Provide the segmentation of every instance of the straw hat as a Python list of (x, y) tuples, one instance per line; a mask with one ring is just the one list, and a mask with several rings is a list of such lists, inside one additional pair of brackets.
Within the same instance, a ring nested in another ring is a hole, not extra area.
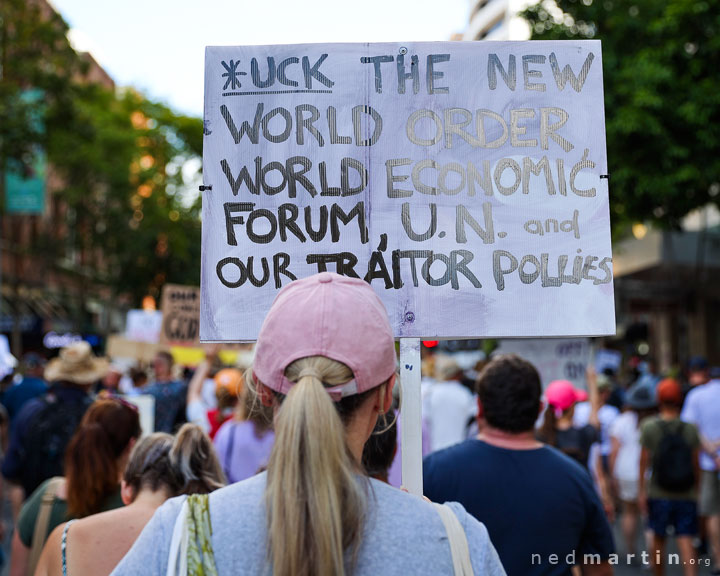
[(44, 376), (48, 382), (65, 381), (81, 385), (89, 385), (103, 378), (108, 371), (109, 367), (108, 361), (104, 358), (99, 358), (93, 355), (90, 345), (84, 341), (74, 343), (60, 351), (59, 357), (50, 361), (45, 369)]

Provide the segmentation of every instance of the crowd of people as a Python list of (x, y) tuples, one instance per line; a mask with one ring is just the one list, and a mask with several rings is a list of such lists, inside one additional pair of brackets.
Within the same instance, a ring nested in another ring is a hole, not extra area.
[[(658, 376), (641, 364), (623, 374), (588, 372), (586, 390), (560, 379), (544, 386), (534, 365), (515, 355), (494, 355), (465, 370), (451, 353), (428, 353), (423, 362), (423, 499), (399, 489), (402, 443), (395, 345), (385, 309), (366, 282), (324, 273), (292, 283), (281, 290), (266, 318), (250, 365), (224, 366), (213, 346), (192, 373), (182, 374), (167, 351), (156, 355), (149, 374), (98, 358), (87, 343), (74, 343), (49, 362), (36, 354), (27, 355), (17, 377), (1, 392), (4, 496), (13, 506), (10, 575), (260, 574), (270, 566), (272, 574), (496, 574), (523, 575), (612, 574), (614, 565), (629, 564), (662, 574), (672, 558), (666, 540), (672, 536), (684, 574), (720, 573), (720, 377), (703, 358), (693, 358), (683, 379)], [(154, 398), (154, 430), (142, 430), (135, 394)]]

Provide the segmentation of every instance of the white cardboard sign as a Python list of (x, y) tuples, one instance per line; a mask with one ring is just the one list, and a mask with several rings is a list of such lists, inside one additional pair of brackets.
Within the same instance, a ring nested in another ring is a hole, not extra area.
[(497, 353), (502, 354), (516, 354), (531, 363), (537, 370), (540, 376), (543, 390), (554, 380), (569, 380), (578, 388), (587, 390), (586, 371), (590, 362), (590, 342), (585, 338), (576, 338), (574, 339), (504, 339), (500, 343)]
[(600, 41), (480, 42), (350, 44), (212, 47), (206, 48), (204, 167), (203, 208), (201, 341), (253, 341), (278, 290), (292, 280), (325, 270), (367, 279), (382, 298), (397, 337), (597, 336), (615, 333), (601, 55)]
[(160, 337), (160, 333), (162, 329), (162, 311), (134, 310), (129, 310), (127, 314), (125, 335), (128, 340), (150, 343), (157, 343)]

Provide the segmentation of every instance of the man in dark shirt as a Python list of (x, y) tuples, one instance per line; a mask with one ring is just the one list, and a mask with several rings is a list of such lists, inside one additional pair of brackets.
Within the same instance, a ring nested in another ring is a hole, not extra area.
[(95, 357), (87, 342), (77, 342), (61, 350), (59, 357), (47, 364), (44, 375), (50, 386), (46, 394), (28, 401), (17, 416), (8, 451), (2, 465), (2, 475), (11, 482), (22, 486), (27, 498), (45, 479), (63, 474), (65, 449), (91, 401), (89, 394), (90, 386), (107, 373), (107, 363), (104, 359)]
[(534, 424), (542, 408), (540, 379), (534, 367), (515, 355), (494, 358), (480, 374), (477, 382), (479, 436), (430, 455), (424, 461), (424, 494), (434, 502), (457, 501), (486, 526), (508, 576), (547, 575), (570, 576), (572, 564), (581, 566), (585, 575), (613, 574), (609, 561), (614, 551), (612, 533), (588, 472), (567, 456), (535, 439)]
[(43, 357), (35, 353), (28, 353), (23, 357), (22, 364), (22, 379), (9, 388), (5, 393), (3, 397), (2, 402), (7, 410), (12, 425), (24, 405), (31, 399), (44, 395), (48, 388), (47, 383), (43, 380), (43, 375), (46, 363)]

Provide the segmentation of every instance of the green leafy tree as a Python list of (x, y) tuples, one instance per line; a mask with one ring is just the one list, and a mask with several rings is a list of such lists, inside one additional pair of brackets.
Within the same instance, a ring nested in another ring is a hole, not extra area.
[(649, 221), (663, 227), (678, 227), (682, 218), (692, 210), (720, 200), (720, 92), (717, 85), (720, 62), (720, 0), (546, 0), (527, 9), (523, 15), (530, 25), (533, 39), (598, 39), (602, 40), (607, 141), (612, 220), (615, 233), (623, 233), (632, 222)]
[(119, 96), (97, 85), (80, 85), (75, 87), (76, 93), (71, 111), (73, 130), (58, 131), (49, 138), (49, 156), (66, 184), (60, 193), (68, 208), (74, 232), (69, 245), (58, 244), (51, 235), (45, 238), (46, 251), (55, 246), (54, 259), (69, 251), (86, 256), (85, 266), (118, 294), (128, 294), (136, 304), (148, 293), (158, 296), (164, 282), (197, 284), (199, 280), (200, 240), (199, 198), (186, 196), (193, 174), (187, 175), (186, 164), (199, 157), (202, 135), (202, 120), (177, 115), (163, 105), (148, 100), (136, 92), (128, 91)]
[[(53, 224), (42, 229), (35, 244), (14, 246), (14, 251), (42, 259), (46, 266), (80, 277), (78, 301), (100, 286), (110, 286), (115, 296), (129, 296), (136, 305), (148, 293), (158, 296), (164, 282), (195, 284), (199, 283), (200, 253), (199, 197), (192, 189), (200, 162), (202, 142), (202, 120), (180, 115), (132, 90), (117, 91), (92, 82), (88, 73), (91, 63), (85, 55), (74, 52), (67, 39), (68, 27), (61, 17), (43, 0), (1, 0), (0, 7), (0, 203), (4, 200), (4, 170), (10, 163), (21, 168), (31, 166), (38, 148), (45, 152), (56, 183), (46, 204)], [(41, 101), (24, 98), (28, 90), (40, 95)], [(6, 230), (1, 231), (5, 239), (11, 234)]]
[[(68, 103), (72, 78), (81, 72), (84, 66), (66, 40), (67, 26), (61, 17), (41, 3), (29, 0), (1, 0), (0, 5), (0, 174), (8, 160), (24, 168), (32, 164), (35, 146), (46, 146), (46, 136), (55, 126), (53, 121), (62, 119), (62, 110)], [(30, 88), (43, 94), (43, 110), (39, 111), (36, 101), (22, 97)]]

